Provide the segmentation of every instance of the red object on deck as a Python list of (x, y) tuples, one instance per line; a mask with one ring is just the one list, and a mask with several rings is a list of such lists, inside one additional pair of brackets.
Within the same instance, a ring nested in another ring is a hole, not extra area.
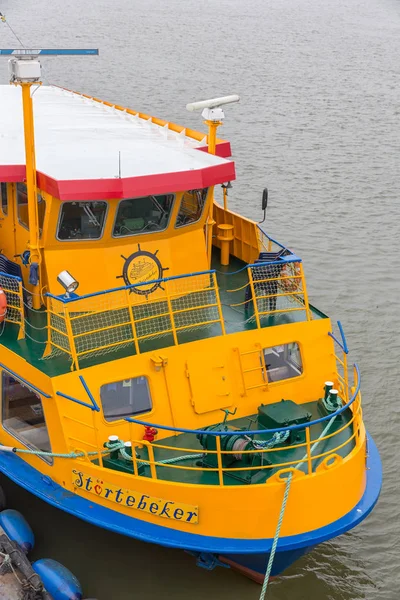
[(143, 439), (144, 441), (153, 442), (155, 438), (155, 437), (158, 433), (158, 430), (150, 426), (145, 426), (145, 433), (143, 437)]

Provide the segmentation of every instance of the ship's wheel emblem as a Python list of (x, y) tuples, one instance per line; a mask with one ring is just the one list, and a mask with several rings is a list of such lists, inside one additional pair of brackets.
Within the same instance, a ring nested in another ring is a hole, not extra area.
[(163, 289), (160, 281), (154, 282), (163, 278), (163, 272), (169, 268), (163, 268), (161, 263), (157, 256), (158, 250), (154, 253), (142, 250), (138, 243), (138, 250), (128, 257), (121, 255), (124, 261), (123, 272), (118, 278), (123, 278), (127, 286), (132, 285), (143, 284), (139, 286), (131, 288), (131, 292), (141, 295), (147, 295), (152, 293), (159, 288)]

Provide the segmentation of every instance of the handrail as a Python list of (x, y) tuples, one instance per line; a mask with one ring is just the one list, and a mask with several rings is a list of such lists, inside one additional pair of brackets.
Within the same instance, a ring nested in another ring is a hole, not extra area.
[(295, 254), (289, 248), (285, 246), (281, 243), (269, 236), (264, 229), (260, 224), (257, 224), (257, 227), (269, 240), (277, 245), (283, 249), (284, 249), (288, 251), (292, 254)]
[(357, 383), (356, 388), (350, 400), (338, 410), (316, 420), (301, 424), (280, 428), (256, 430), (215, 431), (205, 430), (195, 430), (168, 426), (142, 421), (128, 417), (124, 420), (144, 426), (149, 426), (160, 429), (170, 431), (182, 433), (203, 434), (214, 436), (223, 436), (242, 435), (261, 435), (277, 433), (279, 432), (294, 431), (302, 429), (327, 421), (341, 414), (351, 406), (356, 399), (360, 390), (361, 378), (358, 365), (354, 362), (354, 368), (357, 374)]
[(22, 278), (18, 276), (12, 275), (6, 272), (2, 271), (0, 271), (0, 276), (4, 276), (8, 278), (18, 280), (16, 281), (22, 282)]
[(343, 327), (340, 321), (337, 321), (337, 324), (342, 337), (342, 342), (340, 342), (333, 333), (334, 332), (328, 332), (328, 334), (339, 346), (343, 351), (346, 354), (350, 353), (349, 352), (346, 339), (344, 332)]
[(63, 296), (57, 296), (50, 293), (44, 294), (48, 297), (60, 301), (64, 304), (99, 296), (119, 291), (124, 291), (139, 287), (147, 286), (158, 283), (164, 283), (168, 281), (175, 280), (216, 273), (215, 269), (189, 273), (144, 282), (113, 288), (79, 296), (67, 298)]

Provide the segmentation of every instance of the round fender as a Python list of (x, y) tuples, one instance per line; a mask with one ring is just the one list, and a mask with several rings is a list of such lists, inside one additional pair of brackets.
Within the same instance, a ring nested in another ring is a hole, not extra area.
[(34, 535), (31, 528), (22, 514), (15, 510), (11, 509), (5, 509), (0, 514), (0, 526), (5, 532), (9, 539), (16, 542), (26, 554), (34, 547)]
[(67, 568), (60, 563), (52, 559), (40, 559), (32, 564), (32, 568), (40, 577), (46, 590), (54, 600), (82, 600), (82, 589), (78, 580)]

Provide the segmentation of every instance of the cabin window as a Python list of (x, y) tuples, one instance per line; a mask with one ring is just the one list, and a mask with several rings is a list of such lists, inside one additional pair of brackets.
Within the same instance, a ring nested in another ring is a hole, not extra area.
[[(17, 183), (17, 210), (19, 223), (24, 227), (28, 229), (29, 227), (28, 202), (27, 191), (27, 186), (22, 183)], [(42, 233), (46, 206), (45, 201), (41, 194), (37, 193), (38, 209), (38, 223), (40, 235)]]
[(85, 240), (98, 239), (102, 237), (105, 222), (108, 204), (104, 201), (83, 201), (81, 202), (64, 202), (61, 207), (57, 235), (58, 240)]
[(181, 201), (179, 212), (176, 221), (176, 227), (181, 227), (192, 224), (200, 220), (206, 201), (208, 188), (200, 189), (184, 192)]
[(125, 380), (107, 384), (101, 386), (100, 393), (104, 416), (107, 421), (113, 421), (142, 413), (149, 412), (152, 408), (152, 401), (147, 377), (145, 375)]
[[(31, 448), (47, 452), (51, 452), (51, 447), (41, 399), (37, 394), (10, 375), (3, 371), (2, 376), (2, 422), (5, 429), (23, 443)], [(51, 457), (46, 457), (45, 460), (51, 463), (53, 462)]]
[(7, 184), (5, 183), (1, 183), (1, 203), (2, 211), (4, 215), (7, 215), (8, 211), (8, 201), (7, 188)]
[(114, 225), (113, 236), (118, 237), (129, 236), (162, 231), (167, 228), (172, 210), (173, 205), (174, 195), (171, 194), (167, 195), (149, 196), (122, 200), (119, 204), (118, 209)]
[(280, 345), (263, 350), (268, 382), (274, 382), (292, 378), (301, 375), (303, 371), (301, 355), (299, 345), (296, 342)]

